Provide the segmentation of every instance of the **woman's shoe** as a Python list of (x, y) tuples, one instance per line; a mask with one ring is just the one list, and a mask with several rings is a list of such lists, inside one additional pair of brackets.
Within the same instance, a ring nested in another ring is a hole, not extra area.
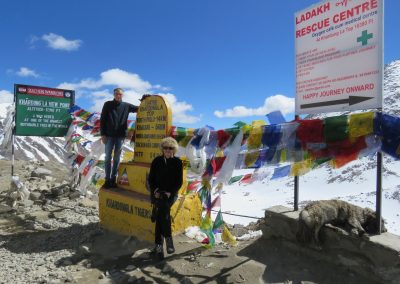
[(163, 260), (164, 258), (163, 246), (159, 244), (156, 244), (154, 248), (150, 251), (150, 254), (157, 258), (159, 260)]
[(167, 237), (166, 239), (167, 253), (170, 254), (174, 253), (175, 251), (175, 250), (172, 237)]

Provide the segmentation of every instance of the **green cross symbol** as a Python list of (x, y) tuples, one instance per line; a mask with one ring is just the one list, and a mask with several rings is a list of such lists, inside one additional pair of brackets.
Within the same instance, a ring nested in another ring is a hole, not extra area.
[(372, 33), (368, 34), (367, 30), (366, 30), (362, 31), (362, 32), (361, 36), (357, 38), (357, 42), (362, 42), (362, 46), (367, 45), (369, 39), (373, 38), (373, 34)]

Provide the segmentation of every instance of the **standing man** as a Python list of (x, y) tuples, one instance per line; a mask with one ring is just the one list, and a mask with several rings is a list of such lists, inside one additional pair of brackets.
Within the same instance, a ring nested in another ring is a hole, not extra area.
[[(120, 87), (114, 90), (114, 100), (105, 102), (102, 110), (100, 122), (100, 129), (102, 142), (105, 144), (105, 182), (104, 187), (109, 188), (116, 187), (116, 178), (121, 152), (122, 145), (127, 134), (127, 121), (129, 113), (136, 113), (139, 107), (122, 101), (123, 91)], [(112, 153), (114, 150), (113, 165), (111, 170)]]

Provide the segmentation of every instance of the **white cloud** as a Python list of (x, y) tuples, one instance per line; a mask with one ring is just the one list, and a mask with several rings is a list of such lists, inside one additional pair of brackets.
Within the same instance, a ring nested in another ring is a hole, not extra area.
[(201, 120), (201, 116), (194, 116), (187, 114), (188, 111), (192, 111), (193, 110), (193, 106), (183, 101), (178, 101), (175, 95), (171, 94), (172, 93), (169, 93), (165, 94), (159, 94), (162, 96), (167, 100), (171, 107), (173, 111), (172, 110), (173, 116), (173, 121), (176, 123), (185, 123), (190, 124), (195, 123)]
[(101, 82), (88, 78), (89, 79), (83, 79), (78, 83), (74, 83), (64, 82), (58, 85), (57, 88), (73, 90), (88, 89), (95, 89), (99, 88), (103, 86), (101, 83)]
[(4, 90), (0, 90), (0, 103), (12, 103), (14, 98), (14, 95), (8, 91)]
[(17, 75), (21, 77), (34, 77), (36, 78), (40, 76), (35, 72), (36, 71), (30, 69), (26, 67), (20, 67), (19, 71), (16, 72)]
[(101, 73), (101, 81), (103, 85), (114, 85), (118, 86), (122, 88), (133, 89), (139, 92), (145, 92), (151, 88), (153, 88), (149, 82), (142, 80), (138, 74), (126, 72), (126, 71), (116, 68), (114, 68)]
[(142, 80), (138, 74), (132, 73), (116, 68), (104, 71), (100, 75), (100, 79), (96, 80), (91, 78), (84, 79), (77, 83), (69, 83), (65, 82), (60, 84), (57, 88), (72, 89), (76, 90), (83, 89), (97, 89), (108, 85), (112, 85), (127, 89), (135, 90), (136, 92), (143, 93), (147, 92), (153, 88), (149, 82)]
[(105, 101), (113, 99), (113, 88), (120, 87), (124, 89), (124, 95), (123, 100), (136, 105), (140, 105), (140, 100), (143, 94), (150, 94), (155, 93), (162, 96), (168, 100), (172, 108), (174, 123), (185, 123), (189, 124), (199, 122), (202, 116), (194, 116), (187, 113), (193, 110), (193, 106), (183, 101), (178, 101), (177, 97), (171, 93), (158, 93), (157, 90), (169, 90), (170, 88), (159, 85), (153, 85), (149, 82), (142, 79), (138, 74), (125, 71), (118, 68), (113, 68), (100, 73), (100, 79), (87, 78), (75, 83), (64, 82), (58, 85), (57, 88), (76, 90), (76, 98), (90, 98), (92, 104), (89, 110), (100, 112)]
[(68, 40), (62, 36), (52, 33), (48, 33), (50, 34), (46, 34), (42, 35), (41, 39), (47, 42), (48, 46), (53, 49), (58, 50), (73, 51), (79, 49), (82, 43), (82, 41), (78, 39), (76, 40)]
[(265, 99), (264, 103), (261, 107), (255, 108), (248, 108), (244, 106), (236, 106), (232, 108), (221, 111), (218, 110), (214, 111), (214, 115), (220, 118), (227, 117), (237, 117), (260, 116), (264, 116), (269, 113), (273, 111), (279, 110), (285, 115), (294, 112), (295, 102), (294, 98), (290, 98), (283, 95), (278, 94)]
[(90, 111), (101, 112), (104, 102), (105, 102), (111, 98), (112, 98), (112, 94), (109, 90), (105, 89), (106, 90), (102, 90), (93, 92), (90, 93), (90, 97), (92, 97), (92, 100), (93, 104), (90, 109)]

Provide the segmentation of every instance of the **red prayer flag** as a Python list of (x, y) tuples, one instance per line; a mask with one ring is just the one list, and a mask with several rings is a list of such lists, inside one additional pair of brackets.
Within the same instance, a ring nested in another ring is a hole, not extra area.
[(231, 136), (229, 133), (224, 130), (218, 130), (217, 132), (218, 142), (218, 146), (221, 148), (225, 148), (228, 143)]
[(252, 180), (252, 174), (247, 174), (243, 176), (243, 178), (238, 182), (241, 183), (250, 183)]
[(307, 143), (321, 143), (325, 142), (325, 141), (323, 133), (323, 121), (319, 119), (315, 119), (311, 120), (295, 120), (300, 123), (296, 131), (297, 138), (301, 141), (301, 142), (303, 149), (306, 149), (307, 145)]

